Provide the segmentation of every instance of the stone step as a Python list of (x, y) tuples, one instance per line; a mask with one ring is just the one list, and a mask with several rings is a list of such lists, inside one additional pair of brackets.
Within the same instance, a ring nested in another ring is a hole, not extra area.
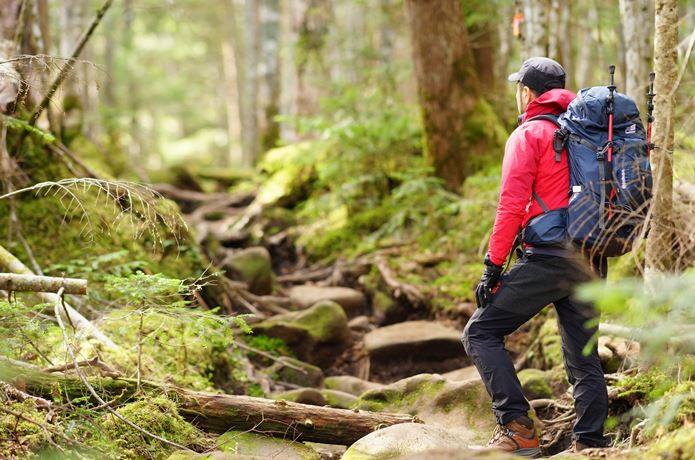
[(354, 317), (364, 313), (367, 308), (367, 300), (363, 293), (357, 290), (345, 287), (327, 287), (311, 285), (301, 285), (290, 288), (288, 293), (290, 298), (297, 307), (301, 309), (307, 308), (321, 301), (329, 300), (338, 303), (345, 311), (348, 317)]

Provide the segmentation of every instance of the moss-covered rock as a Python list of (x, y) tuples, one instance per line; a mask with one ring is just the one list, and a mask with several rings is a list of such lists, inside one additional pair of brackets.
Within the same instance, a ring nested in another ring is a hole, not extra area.
[(517, 374), (522, 386), (522, 388), (527, 399), (549, 398), (552, 397), (552, 392), (547, 373), (541, 370), (529, 368), (530, 369), (523, 369)]
[(273, 458), (280, 458), (288, 460), (319, 460), (320, 456), (317, 452), (305, 444), (287, 439), (274, 438), (255, 433), (235, 431), (230, 431), (218, 437), (216, 444), (220, 450), (226, 453), (243, 456), (249, 456), (266, 459)]
[(272, 149), (266, 153), (258, 168), (269, 176), (262, 184), (257, 195), (256, 202), (264, 206), (271, 205), (290, 206), (306, 195), (309, 191), (309, 186), (315, 176), (315, 163), (318, 158), (324, 155), (326, 147), (319, 141), (308, 141)]
[[(131, 403), (117, 409), (117, 412), (125, 418), (155, 434), (175, 443), (192, 448), (203, 448), (208, 447), (213, 443), (207, 436), (185, 420), (180, 416), (174, 403), (163, 396), (150, 399), (145, 399)], [(144, 436), (138, 431), (125, 424), (110, 413), (102, 417), (100, 424), (103, 428), (103, 433), (119, 448), (119, 458), (136, 459), (140, 458), (153, 459), (165, 458), (173, 451), (172, 447), (150, 437)]]
[(467, 448), (466, 440), (460, 437), (454, 432), (438, 427), (416, 423), (406, 423), (391, 426), (375, 431), (360, 439), (350, 446), (343, 456), (342, 460), (384, 460), (396, 458), (405, 455), (418, 453), (423, 458), (427, 458), (427, 451), (445, 447), (463, 449)]
[(351, 409), (356, 403), (358, 399), (355, 395), (348, 393), (336, 390), (326, 389), (322, 389), (321, 393), (324, 397), (328, 406), (338, 408)]
[(383, 388), (384, 385), (360, 379), (356, 377), (347, 375), (341, 376), (333, 376), (325, 378), (324, 382), (325, 388), (343, 392), (358, 396), (368, 391)]
[(544, 363), (544, 367), (549, 369), (558, 366), (562, 366), (564, 362), (562, 350), (562, 344), (556, 317), (550, 316), (542, 325), (538, 333), (540, 342), (541, 352)]
[(284, 357), (264, 371), (273, 379), (305, 387), (322, 387), (324, 376), (322, 369), (318, 367), (292, 358)]
[(482, 443), (490, 434), (494, 426), (494, 420), (492, 416), (490, 399), (481, 381), (471, 381), (453, 382), (435, 374), (420, 374), (396, 382), (379, 389), (368, 391), (361, 395), (355, 407), (366, 410), (399, 412), (414, 415), (426, 423), (450, 428), (469, 443)]
[(251, 292), (260, 295), (271, 294), (273, 287), (273, 275), (270, 255), (267, 249), (263, 247), (252, 247), (229, 253), (222, 263), (223, 268), (225, 268), (228, 276), (235, 278), (247, 283)]
[(328, 287), (309, 285), (301, 285), (290, 288), (289, 293), (290, 299), (300, 308), (306, 308), (321, 301), (328, 300), (335, 302), (342, 306), (348, 316), (351, 317), (357, 316), (365, 311), (367, 304), (366, 298), (362, 292), (346, 287)]
[(297, 353), (300, 358), (313, 362), (318, 359), (321, 349), (316, 345), (335, 345), (339, 347), (344, 346), (350, 339), (349, 330), (347, 326), (347, 317), (343, 309), (337, 303), (329, 301), (323, 301), (305, 310), (275, 316), (253, 326), (254, 330), (271, 337), (280, 338)]

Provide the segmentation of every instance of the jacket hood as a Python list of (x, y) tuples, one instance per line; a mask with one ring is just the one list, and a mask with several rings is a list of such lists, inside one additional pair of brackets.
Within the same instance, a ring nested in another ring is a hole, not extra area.
[(526, 111), (523, 116), (522, 121), (543, 114), (551, 114), (558, 115), (566, 111), (570, 103), (575, 99), (576, 95), (572, 91), (558, 88), (547, 91), (532, 101), (528, 106)]

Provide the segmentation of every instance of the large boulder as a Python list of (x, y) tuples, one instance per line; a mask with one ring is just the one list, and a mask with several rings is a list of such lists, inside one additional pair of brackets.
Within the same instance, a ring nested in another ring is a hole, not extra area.
[[(520, 457), (496, 449), (482, 448), (471, 448), (467, 449), (453, 448), (440, 448), (442, 449), (429, 450), (425, 452), (418, 452), (397, 457), (393, 460), (467, 460), (471, 459), (478, 460), (519, 460)], [(578, 459), (584, 457), (576, 457)]]
[(343, 456), (341, 460), (383, 460), (396, 458), (400, 456), (417, 453), (424, 453), (430, 450), (440, 449), (444, 447), (463, 449), (467, 448), (467, 442), (455, 433), (440, 427), (417, 423), (403, 423), (377, 430), (360, 439), (350, 446)]
[(420, 374), (393, 383), (378, 389), (368, 391), (362, 394), (354, 407), (359, 409), (412, 414), (428, 424), (449, 428), (465, 441), (472, 444), (480, 444), (485, 442), (493, 430), (495, 423), (491, 410), (491, 401), (480, 379), (455, 382), (446, 379), (440, 375), (432, 374)]
[(399, 323), (375, 329), (364, 336), (364, 345), (372, 363), (372, 369), (375, 379), (385, 381), (416, 374), (423, 371), (434, 372), (446, 372), (463, 366), (468, 363), (463, 346), (460, 340), (461, 332), (437, 322), (420, 320)]
[(264, 371), (275, 380), (289, 383), (303, 387), (321, 387), (324, 379), (323, 371), (318, 367), (308, 363), (295, 359), (287, 357), (283, 357)]
[[(217, 445), (219, 449), (226, 453), (236, 455), (248, 456), (261, 459), (278, 458), (285, 460), (319, 460), (320, 456), (315, 450), (304, 444), (286, 439), (275, 438), (249, 432), (231, 431), (220, 436), (217, 440)], [(230, 456), (230, 459), (238, 457)]]
[(325, 388), (343, 392), (358, 396), (369, 390), (374, 390), (382, 388), (385, 385), (360, 379), (356, 377), (347, 375), (341, 376), (332, 376), (324, 379), (324, 384)]
[(324, 397), (328, 406), (338, 408), (351, 409), (356, 404), (358, 400), (357, 396), (344, 392), (336, 390), (328, 389), (324, 389), (320, 391)]
[(272, 317), (253, 326), (254, 330), (262, 334), (281, 339), (291, 347), (301, 359), (316, 363), (324, 363), (344, 347), (350, 341), (350, 334), (347, 325), (347, 317), (341, 306), (332, 301), (322, 301), (305, 310), (278, 315)]
[(260, 295), (271, 294), (273, 287), (273, 277), (270, 254), (264, 247), (252, 247), (237, 251), (229, 252), (223, 261), (222, 266), (226, 271), (228, 276), (242, 281), (248, 284), (250, 292)]
[(475, 366), (471, 365), (460, 369), (458, 369), (442, 374), (442, 376), (449, 380), (454, 381), (461, 381), (473, 379), (480, 379), (480, 374)]
[(353, 317), (365, 312), (367, 305), (367, 301), (363, 293), (357, 290), (345, 287), (326, 287), (311, 285), (301, 285), (289, 288), (289, 297), (297, 307), (302, 309), (310, 307), (318, 302), (327, 300), (335, 302), (342, 306), (349, 317)]

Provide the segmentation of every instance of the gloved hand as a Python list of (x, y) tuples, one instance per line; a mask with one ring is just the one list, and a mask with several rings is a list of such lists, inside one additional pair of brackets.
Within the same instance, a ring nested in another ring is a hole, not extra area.
[(489, 301), (495, 288), (499, 282), (503, 270), (503, 266), (494, 264), (487, 256), (484, 258), (485, 269), (480, 281), (475, 290), (476, 300), (478, 308), (484, 308)]

